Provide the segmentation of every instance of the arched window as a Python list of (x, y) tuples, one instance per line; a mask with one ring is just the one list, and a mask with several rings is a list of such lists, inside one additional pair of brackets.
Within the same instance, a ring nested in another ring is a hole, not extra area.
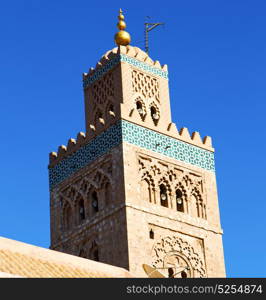
[(99, 261), (99, 253), (98, 248), (96, 249), (94, 249), (93, 254), (93, 260), (98, 261)]
[(80, 199), (78, 203), (78, 208), (79, 218), (79, 222), (82, 222), (85, 218), (85, 211), (84, 200), (82, 199)]
[(72, 225), (72, 209), (69, 203), (66, 203), (66, 204), (63, 211), (63, 226), (65, 230), (67, 230), (71, 229)]
[(142, 102), (141, 101), (137, 101), (136, 103), (136, 107), (139, 114), (142, 120), (143, 122), (145, 118), (146, 113), (145, 110), (145, 108), (143, 106)]
[(137, 111), (138, 111), (140, 115), (143, 115), (144, 113), (142, 105), (143, 104), (139, 101), (137, 101), (136, 104)]
[(160, 187), (160, 200), (161, 206), (168, 207), (168, 199), (167, 190), (164, 184), (161, 184)]
[(99, 211), (98, 202), (98, 196), (96, 191), (93, 191), (91, 195), (91, 203), (93, 210), (94, 213), (97, 213)]
[(109, 112), (115, 113), (114, 112), (114, 108), (113, 104), (110, 104), (109, 108)]
[(155, 125), (157, 125), (159, 120), (159, 115), (155, 107), (153, 106), (151, 106), (150, 109), (151, 116), (153, 121)]
[(181, 190), (177, 189), (176, 192), (176, 199), (177, 211), (182, 212), (184, 212), (184, 203)]
[(99, 249), (97, 244), (95, 240), (92, 243), (90, 251), (89, 258), (95, 260), (95, 261), (99, 261)]
[(143, 201), (151, 202), (151, 194), (150, 187), (149, 183), (147, 179), (145, 179), (141, 181), (141, 197)]
[(196, 195), (192, 195), (190, 201), (190, 212), (192, 217), (198, 217), (198, 201)]
[(168, 278), (174, 278), (174, 269), (172, 268), (168, 268)]
[(182, 271), (181, 274), (181, 278), (187, 278), (188, 277), (186, 272), (184, 271)]
[(111, 196), (111, 186), (109, 182), (108, 181), (105, 185), (105, 205), (106, 205), (110, 204)]
[(86, 251), (83, 249), (81, 249), (78, 256), (83, 258), (87, 258)]
[(149, 235), (150, 239), (154, 239), (154, 231), (151, 229), (149, 233)]

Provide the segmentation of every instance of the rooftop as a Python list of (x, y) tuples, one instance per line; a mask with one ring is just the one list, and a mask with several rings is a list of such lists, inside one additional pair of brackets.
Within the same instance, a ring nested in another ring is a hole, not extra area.
[(43, 248), (17, 241), (1, 237), (0, 238), (0, 277), (13, 277), (36, 278), (129, 278), (133, 276), (125, 269), (75, 256), (48, 249)]

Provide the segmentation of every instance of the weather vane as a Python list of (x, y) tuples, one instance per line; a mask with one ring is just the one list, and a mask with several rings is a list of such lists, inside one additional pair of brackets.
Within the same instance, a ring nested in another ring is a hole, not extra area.
[(152, 23), (146, 22), (144, 23), (145, 29), (145, 51), (148, 55), (149, 50), (148, 43), (148, 32), (155, 28), (156, 27), (160, 25), (164, 25), (164, 23)]

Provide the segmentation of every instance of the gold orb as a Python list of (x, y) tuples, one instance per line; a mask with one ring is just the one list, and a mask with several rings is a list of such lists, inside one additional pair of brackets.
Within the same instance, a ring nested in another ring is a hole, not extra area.
[(124, 30), (126, 27), (126, 23), (123, 21), (119, 21), (117, 24), (118, 29), (120, 30)]
[(115, 35), (115, 41), (118, 46), (121, 45), (125, 46), (129, 44), (131, 40), (130, 34), (127, 32), (122, 30), (118, 32)]

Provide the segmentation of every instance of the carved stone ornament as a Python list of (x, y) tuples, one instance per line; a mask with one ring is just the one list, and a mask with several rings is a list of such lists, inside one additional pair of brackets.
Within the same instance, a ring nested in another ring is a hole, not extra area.
[(166, 236), (159, 241), (154, 244), (152, 251), (152, 266), (159, 270), (166, 277), (184, 278), (189, 277), (206, 277), (206, 273), (203, 260), (200, 258), (199, 254), (195, 252), (194, 248), (187, 242), (180, 238), (173, 236)]

